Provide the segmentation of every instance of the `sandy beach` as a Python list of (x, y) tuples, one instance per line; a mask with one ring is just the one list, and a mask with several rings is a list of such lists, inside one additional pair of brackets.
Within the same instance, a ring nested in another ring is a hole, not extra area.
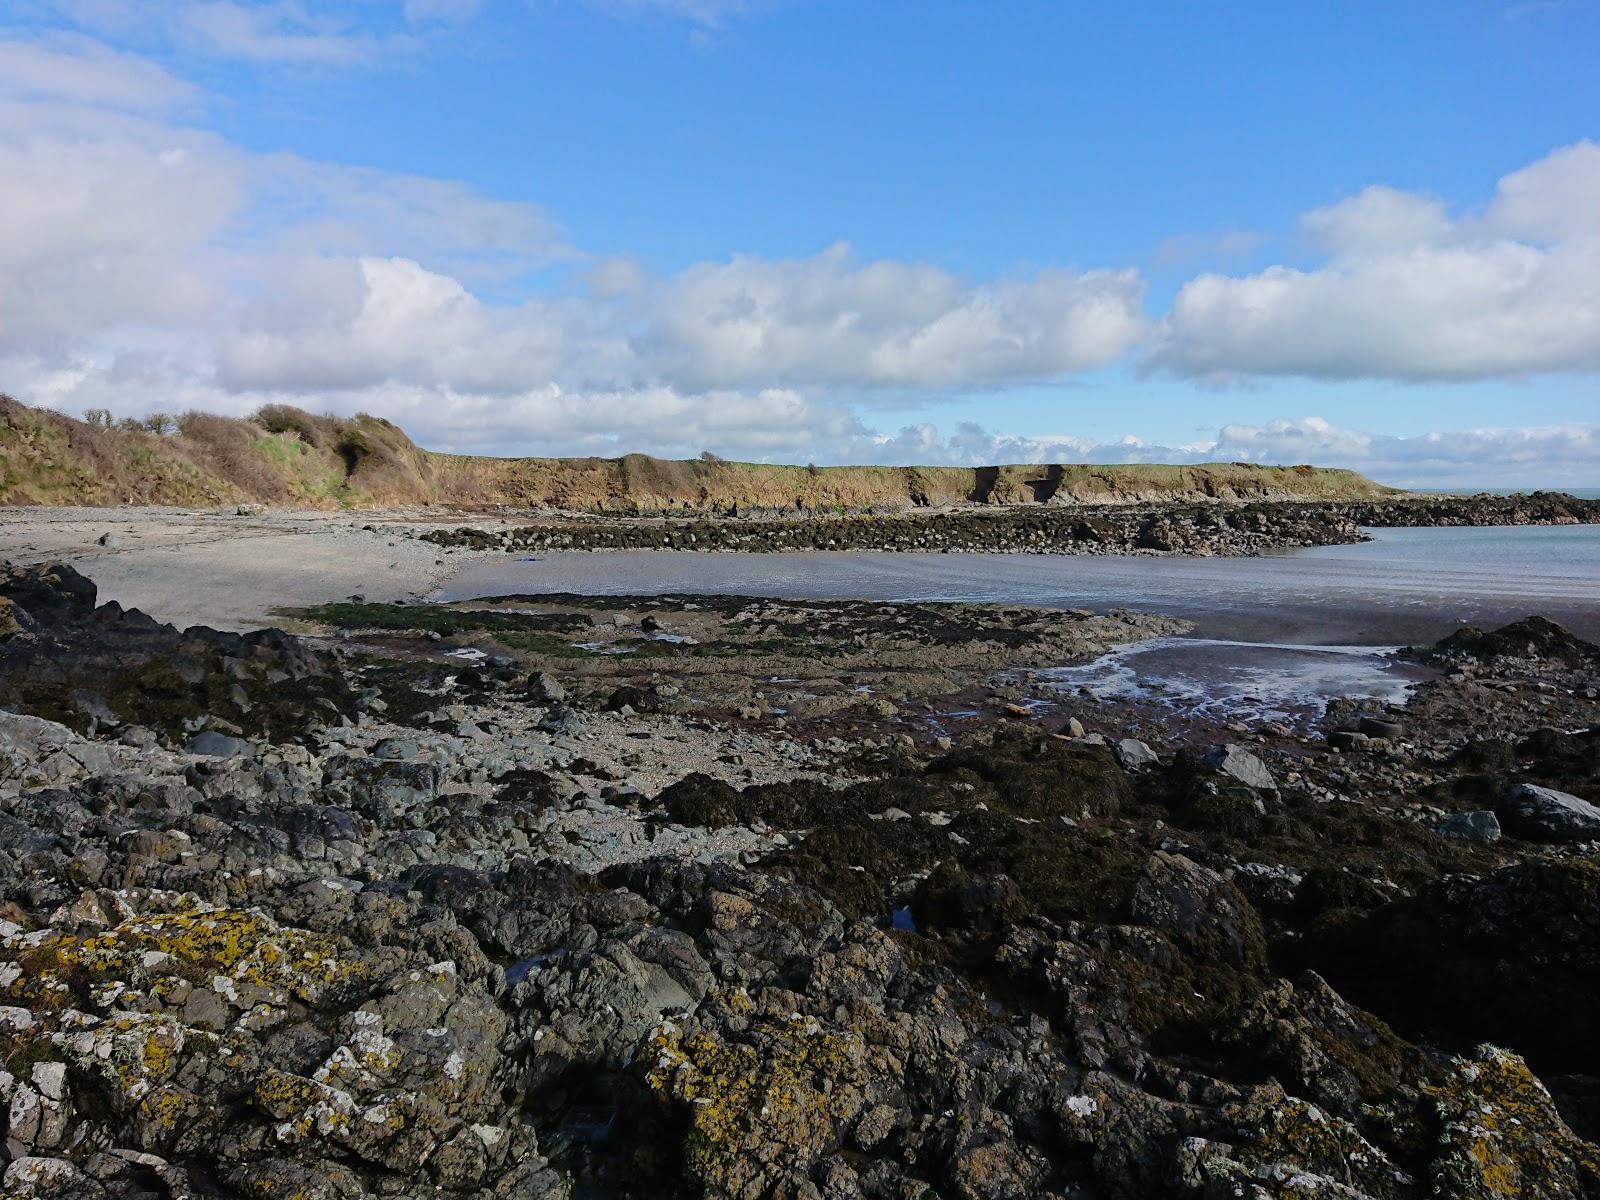
[(0, 515), (0, 558), (21, 563), (60, 560), (95, 578), (102, 598), (138, 608), (181, 628), (199, 624), (239, 632), (275, 624), (275, 611), (361, 596), (378, 602), (427, 596), (473, 554), (467, 551), (447, 550), (402, 536), (402, 529), (441, 518), (429, 510), (338, 512), (134, 507), (110, 508), (6, 508)]

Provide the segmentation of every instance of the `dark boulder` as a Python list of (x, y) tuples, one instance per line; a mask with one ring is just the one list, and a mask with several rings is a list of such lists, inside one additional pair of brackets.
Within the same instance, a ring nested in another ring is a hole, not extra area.
[(1576, 796), (1554, 789), (1524, 783), (1513, 786), (1502, 798), (1497, 808), (1497, 814), (1508, 831), (1514, 835), (1529, 840), (1557, 843), (1581, 842), (1600, 839), (1600, 808)]
[(1593, 1002), (1600, 989), (1600, 859), (1526, 862), (1483, 877), (1453, 876), (1368, 913), (1327, 921), (1311, 930), (1302, 949), (1304, 959), (1345, 995), (1409, 1035), (1434, 1037), (1463, 1050), (1483, 1041), (1513, 1048), (1538, 1066), (1593, 1073), (1600, 1071), (1600, 1010)]

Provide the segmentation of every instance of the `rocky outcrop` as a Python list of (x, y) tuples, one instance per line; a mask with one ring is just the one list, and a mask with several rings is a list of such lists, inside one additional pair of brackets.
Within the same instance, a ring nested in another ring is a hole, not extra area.
[[(1190, 753), (1117, 754), (1102, 736), (1026, 724), (935, 753), (857, 755), (831, 774), (801, 769), (742, 785), (712, 721), (614, 711), (576, 677), (539, 678), (504, 662), (367, 661), (284, 639), (252, 644), (168, 630), (95, 606), (91, 588), (68, 572), (10, 575), (20, 648), (43, 681), (6, 681), (13, 708), (48, 708), (99, 679), (104, 713), (0, 712), (0, 1162), (6, 1197), (621, 1198), (1060, 1200), (1065, 1197), (1575, 1198), (1600, 1196), (1600, 1169), (1584, 1097), (1593, 1076), (1597, 860), (1507, 838), (1493, 845), (1440, 837), (1438, 808), (1397, 813), (1382, 760), (1325, 766), (1261, 740)], [(1541, 780), (1587, 760), (1588, 741), (1550, 730), (1474, 754), (1436, 752), (1407, 766), (1473, 791), (1486, 764)], [(697, 770), (643, 791), (643, 759), (608, 758), (595, 729), (621, 721), (633, 746), (674, 739), (701, 749)], [(197, 663), (201, 682), (152, 708), (103, 682), (118, 655), (142, 672), (163, 655)], [(239, 733), (205, 728), (209, 705), (227, 700)], [(577, 734), (540, 732), (557, 705), (580, 724)], [(310, 701), (277, 675), (299, 662)], [(1427, 740), (1429, 721), (1408, 717), (1408, 740)]]
[(1515, 1046), (1539, 1067), (1590, 1074), (1600, 1072), (1600, 1030), (1593, 1005), (1584, 1000), (1600, 977), (1600, 861), (1585, 859), (1528, 862), (1480, 877), (1463, 876), (1442, 880), (1415, 895), (1316, 930), (1304, 952), (1345, 995), (1384, 1014), (1403, 1031), (1442, 1038), (1449, 1044), (1468, 1046), (1480, 1041)]
[(511, 551), (555, 549), (598, 550), (629, 549), (760, 552), (827, 550), (1111, 554), (1142, 553), (1247, 554), (1292, 547), (1357, 542), (1363, 537), (1353, 522), (1323, 506), (1296, 503), (1233, 505), (1212, 503), (1069, 508), (1044, 507), (946, 511), (922, 516), (889, 512), (847, 516), (777, 514), (750, 519), (566, 520), (488, 531), (466, 526), (423, 533), (422, 538), (440, 545)]
[(1570, 667), (1600, 665), (1600, 646), (1578, 637), (1559, 624), (1542, 617), (1531, 616), (1490, 631), (1468, 626), (1441, 640), (1434, 649), (1435, 656), (1443, 661), (1480, 660), (1504, 657), (1558, 661)]
[(889, 508), (841, 515), (806, 507), (700, 515), (597, 517), (557, 517), (517, 527), (486, 529), (468, 525), (427, 531), (421, 537), (440, 546), (502, 551), (658, 549), (753, 552), (844, 550), (959, 553), (1244, 555), (1307, 546), (1355, 543), (1364, 539), (1361, 526), (1551, 524), (1600, 522), (1600, 502), (1542, 495), (1535, 503), (1521, 497), (1486, 497), (1428, 501), (1382, 500), (1356, 504), (1278, 499), (1243, 503), (1166, 501), (1162, 503), (1080, 504), (982, 509), (965, 506), (917, 515)]
[(1498, 815), (1513, 835), (1539, 841), (1569, 843), (1600, 840), (1600, 808), (1576, 796), (1550, 788), (1524, 783), (1513, 786), (1499, 804)]
[(273, 629), (237, 635), (199, 627), (181, 631), (112, 602), (97, 606), (95, 585), (67, 565), (20, 567), (0, 563), (0, 600), (14, 616), (18, 629), (0, 640), (0, 706), (50, 718), (78, 729), (138, 737), (141, 733), (187, 738), (201, 732), (238, 737), (247, 727), (266, 740), (292, 740), (322, 726), (348, 720), (356, 702), (346, 679), (328, 654)]

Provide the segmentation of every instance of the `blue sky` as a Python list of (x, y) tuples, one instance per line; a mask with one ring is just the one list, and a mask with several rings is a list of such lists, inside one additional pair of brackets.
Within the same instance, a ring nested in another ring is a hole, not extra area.
[(0, 389), (66, 410), (200, 407), (244, 413), (267, 401), (393, 416), (430, 446), (479, 452), (698, 452), (790, 461), (1264, 458), (1346, 463), (1400, 483), (1600, 483), (1600, 40), (1600, 6), (1583, 0), (1377, 4), (830, 3), (788, 0), (12, 0), (0, 18)]

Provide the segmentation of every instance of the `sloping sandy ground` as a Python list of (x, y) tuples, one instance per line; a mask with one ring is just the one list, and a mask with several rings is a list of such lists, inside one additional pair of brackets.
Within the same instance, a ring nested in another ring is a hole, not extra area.
[(309, 606), (361, 594), (373, 602), (419, 598), (429, 593), (471, 555), (399, 536), (401, 528), (446, 518), (437, 510), (337, 513), (294, 511), (239, 512), (234, 509), (187, 509), (156, 507), (82, 508), (0, 507), (0, 559), (20, 563), (63, 561), (91, 576), (100, 587), (100, 598), (142, 609), (158, 619), (182, 627), (199, 624), (227, 630), (245, 630), (274, 624), (276, 609)]

